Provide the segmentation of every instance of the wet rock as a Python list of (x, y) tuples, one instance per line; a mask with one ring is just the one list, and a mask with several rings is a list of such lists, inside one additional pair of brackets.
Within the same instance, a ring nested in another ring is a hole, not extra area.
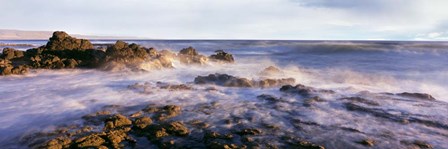
[(99, 147), (105, 144), (106, 140), (101, 137), (100, 134), (92, 134), (78, 139), (74, 142), (76, 142), (76, 147), (81, 148), (88, 148)]
[(209, 57), (210, 59), (211, 60), (221, 62), (232, 63), (234, 62), (234, 58), (233, 58), (232, 54), (227, 53), (222, 50), (218, 50), (214, 52), (216, 53), (214, 54)]
[(46, 143), (42, 148), (51, 149), (56, 149), (69, 148), (71, 143), (72, 143), (72, 140), (70, 138), (66, 137), (58, 137), (56, 138), (51, 140)]
[(112, 114), (108, 111), (99, 111), (91, 114), (89, 114), (82, 116), (82, 119), (84, 119), (86, 124), (100, 125), (102, 123), (108, 119), (111, 115)]
[(134, 126), (139, 129), (145, 129), (145, 128), (153, 123), (152, 119), (149, 117), (140, 117), (142, 118), (137, 118), (134, 122)]
[(158, 82), (157, 85), (162, 89), (167, 89), (171, 91), (186, 90), (191, 90), (194, 89), (190, 86), (185, 84), (177, 84), (179, 85), (173, 84), (169, 84)]
[(313, 103), (320, 102), (324, 102), (326, 101), (322, 99), (318, 96), (314, 96), (316, 97), (309, 98), (304, 100), (303, 106), (308, 107), (310, 107)]
[(424, 141), (415, 140), (413, 143), (413, 145), (420, 147), (422, 149), (431, 149), (434, 147), (432, 145)]
[(167, 105), (161, 108), (160, 109), (156, 115), (157, 120), (158, 120), (162, 121), (176, 116), (180, 114), (181, 112), (181, 107), (176, 105)]
[(94, 48), (90, 41), (83, 39), (77, 39), (70, 36), (66, 33), (62, 31), (57, 31), (55, 32), (54, 32), (52, 37), (50, 38), (48, 44), (47, 42), (46, 48), (49, 50), (83, 50), (92, 49)]
[(207, 76), (199, 76), (194, 79), (194, 83), (197, 84), (213, 84), (222, 86), (233, 87), (252, 87), (253, 85), (251, 81), (245, 78), (240, 78), (225, 74), (211, 74)]
[(365, 139), (363, 140), (356, 143), (358, 143), (362, 145), (370, 147), (374, 146), (375, 142), (374, 140), (370, 139)]
[(325, 147), (317, 145), (307, 141), (298, 141), (296, 145), (295, 143), (296, 147), (303, 149), (325, 149)]
[(404, 93), (400, 93), (396, 94), (396, 95), (404, 97), (413, 98), (424, 100), (435, 101), (436, 99), (432, 96), (430, 94), (422, 93), (414, 93), (402, 92)]
[(114, 130), (107, 132), (106, 136), (108, 144), (114, 148), (122, 148), (122, 146), (120, 144), (121, 142), (126, 141), (130, 142), (134, 142), (136, 141), (129, 136), (128, 137), (127, 131), (121, 130)]
[(209, 60), (203, 55), (201, 55), (196, 51), (197, 50), (191, 47), (189, 47), (181, 50), (177, 55), (181, 63), (188, 64), (204, 64)]
[(348, 100), (348, 101), (361, 103), (372, 106), (377, 106), (381, 105), (377, 102), (369, 100), (364, 98), (358, 97), (345, 97), (347, 98), (342, 98), (338, 100)]
[(120, 114), (117, 114), (110, 117), (105, 121), (105, 125), (104, 129), (107, 130), (118, 129), (116, 128), (130, 127), (132, 125), (132, 121), (127, 118), (124, 116)]
[(162, 126), (167, 130), (168, 133), (173, 134), (177, 136), (185, 136), (189, 134), (190, 132), (188, 128), (181, 122), (175, 121), (177, 122), (173, 122), (166, 124), (164, 125), (166, 126)]
[(314, 94), (319, 93), (323, 93), (332, 94), (335, 92), (331, 90), (317, 89), (310, 87), (305, 86), (301, 84), (299, 84), (295, 86), (289, 85), (285, 85), (280, 88), (281, 93), (282, 92), (289, 93), (298, 94), (305, 97), (309, 97), (313, 95)]
[(279, 98), (274, 97), (276, 96), (266, 94), (262, 94), (262, 95), (257, 96), (257, 99), (264, 100), (271, 102), (278, 102), (282, 100)]
[(194, 79), (194, 83), (197, 84), (211, 84), (229, 87), (266, 87), (279, 86), (287, 84), (291, 84), (295, 83), (295, 79), (291, 78), (281, 79), (266, 79), (258, 81), (252, 81), (246, 78), (241, 78), (225, 74), (221, 74), (215, 73), (217, 74), (211, 74), (207, 76), (199, 76)]
[(237, 132), (236, 133), (240, 135), (258, 135), (262, 134), (262, 131), (259, 129), (251, 128), (247, 128), (249, 129), (243, 129)]

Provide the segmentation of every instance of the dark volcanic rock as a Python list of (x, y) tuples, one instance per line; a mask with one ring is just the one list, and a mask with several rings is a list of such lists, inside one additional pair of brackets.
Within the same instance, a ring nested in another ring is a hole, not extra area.
[(54, 32), (52, 37), (50, 38), (48, 44), (47, 42), (46, 48), (49, 50), (80, 50), (93, 49), (93, 45), (90, 42), (90, 41), (83, 39), (77, 39), (70, 36), (66, 33), (62, 31), (58, 31)]
[(229, 87), (267, 87), (278, 86), (295, 83), (295, 79), (291, 78), (281, 79), (266, 79), (257, 81), (253, 80), (250, 80), (246, 78), (241, 78), (225, 74), (221, 74), (215, 73), (217, 74), (211, 74), (207, 76), (199, 76), (195, 78), (194, 83), (197, 84), (211, 84)]
[(225, 52), (222, 50), (218, 50), (214, 52), (216, 53), (214, 54), (209, 57), (210, 59), (215, 61), (222, 62), (233, 63), (234, 61), (233, 55)]
[(429, 94), (423, 93), (414, 93), (402, 92), (404, 93), (400, 93), (396, 94), (396, 95), (404, 97), (408, 97), (413, 98), (425, 100), (433, 101), (437, 100), (434, 97)]

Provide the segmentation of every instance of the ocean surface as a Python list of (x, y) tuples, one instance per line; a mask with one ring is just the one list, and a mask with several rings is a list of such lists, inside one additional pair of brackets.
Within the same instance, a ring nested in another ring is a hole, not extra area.
[[(170, 50), (176, 52), (191, 45), (202, 54), (209, 55), (221, 49), (234, 55), (236, 63), (225, 65), (186, 66), (179, 63), (174, 63), (174, 69), (151, 70), (144, 72), (108, 72), (96, 70), (34, 70), (23, 76), (0, 76), (0, 145), (10, 148), (20, 147), (20, 141), (27, 135), (43, 130), (49, 130), (59, 125), (79, 122), (83, 115), (94, 112), (106, 105), (116, 105), (131, 106), (149, 102), (161, 104), (175, 104), (183, 106), (188, 111), (184, 119), (198, 118), (216, 125), (220, 124), (214, 119), (222, 119), (234, 115), (249, 115), (260, 121), (277, 124), (281, 129), (280, 133), (296, 131), (290, 120), (298, 117), (302, 120), (318, 123), (321, 127), (315, 128), (304, 128), (308, 133), (297, 132), (297, 136), (322, 144), (328, 148), (362, 148), (352, 141), (366, 136), (377, 140), (377, 148), (407, 148), (402, 141), (423, 140), (438, 148), (448, 148), (448, 42), (369, 41), (295, 41), (229, 40), (132, 40), (127, 42), (139, 44), (146, 47), (153, 47), (159, 50)], [(208, 92), (200, 90), (204, 86), (192, 85), (199, 90), (175, 92), (159, 90), (147, 95), (128, 88), (129, 85), (148, 82), (152, 83), (161, 82), (180, 84), (193, 82), (195, 76), (221, 73), (253, 79), (264, 78), (258, 73), (268, 66), (275, 66), (285, 72), (279, 76), (268, 76), (272, 78), (292, 77), (296, 79), (296, 83), (317, 88), (337, 91), (335, 95), (319, 95), (329, 102), (317, 104), (313, 109), (301, 107), (302, 97), (284, 95), (278, 91), (280, 87), (270, 88), (233, 88), (216, 86), (219, 92)], [(416, 117), (433, 122), (436, 126), (419, 123), (402, 124), (367, 113), (345, 110), (343, 101), (336, 99), (353, 96), (361, 96), (379, 103), (378, 109), (385, 111), (389, 114), (405, 117)], [(431, 95), (437, 100), (432, 102), (424, 101), (405, 102), (381, 97), (382, 93), (403, 93), (401, 92), (426, 93)], [(0, 48), (15, 44), (25, 44), (14, 48), (24, 50), (46, 44), (47, 41), (13, 41), (2, 40)], [(288, 101), (282, 104), (280, 110), (256, 98), (262, 94), (270, 94)], [(210, 115), (193, 112), (198, 106), (211, 103), (219, 103), (219, 107), (211, 111)], [(95, 44), (114, 44), (113, 40), (91, 40)], [(363, 133), (344, 132), (341, 127), (359, 130)]]

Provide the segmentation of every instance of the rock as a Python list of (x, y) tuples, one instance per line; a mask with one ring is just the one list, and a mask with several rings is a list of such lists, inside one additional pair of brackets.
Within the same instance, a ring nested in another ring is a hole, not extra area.
[(199, 76), (195, 78), (194, 83), (197, 84), (212, 84), (221, 86), (232, 87), (269, 87), (278, 86), (295, 83), (295, 79), (291, 78), (281, 79), (266, 79), (257, 81), (253, 80), (250, 80), (246, 78), (241, 78), (225, 74), (221, 74), (215, 73), (217, 74), (211, 74), (207, 76)]
[(98, 147), (102, 145), (107, 141), (101, 137), (100, 134), (92, 134), (78, 139), (75, 141), (77, 145), (75, 145), (79, 148), (89, 148)]
[(262, 131), (258, 129), (254, 129), (251, 128), (247, 129), (243, 129), (237, 132), (236, 133), (240, 135), (258, 135), (262, 134)]
[(14, 67), (11, 63), (11, 61), (3, 59), (0, 59), (0, 75), (18, 75), (27, 73), (29, 69), (26, 65), (22, 65), (16, 66)]
[(194, 89), (190, 86), (185, 84), (180, 84), (176, 85), (163, 83), (159, 82), (157, 82), (157, 85), (162, 89), (167, 89), (171, 91), (184, 90), (191, 90)]
[(414, 145), (420, 147), (422, 149), (431, 149), (434, 147), (432, 145), (424, 141), (415, 140), (413, 143)]
[(277, 102), (281, 101), (281, 99), (274, 97), (276, 96), (265, 94), (263, 94), (256, 97), (261, 100), (265, 100), (271, 102)]
[(131, 142), (135, 141), (127, 135), (126, 131), (122, 130), (113, 130), (108, 132), (107, 133), (105, 137), (106, 138), (107, 138), (109, 144), (115, 148), (123, 148), (120, 145), (120, 143), (126, 140), (133, 141)]
[(72, 140), (70, 138), (66, 137), (58, 137), (49, 141), (43, 146), (42, 147), (42, 148), (51, 149), (56, 149), (69, 148), (71, 143), (72, 143)]
[(22, 51), (16, 50), (12, 48), (4, 48), (2, 52), (2, 53), (1, 57), (7, 60), (15, 59), (16, 58), (20, 58), (24, 57), (24, 52)]
[(83, 118), (87, 124), (99, 125), (103, 122), (106, 121), (110, 116), (111, 118), (111, 113), (108, 111), (100, 111), (90, 114), (82, 116), (82, 120)]
[(67, 59), (63, 61), (63, 62), (65, 66), (65, 68), (68, 68), (72, 69), (77, 67), (78, 66), (78, 62), (74, 59)]
[(146, 117), (137, 118), (134, 122), (134, 126), (139, 129), (145, 129), (145, 128), (153, 123), (152, 119), (149, 117), (144, 116)]
[(300, 141), (299, 142), (298, 141), (296, 145), (298, 148), (305, 149), (325, 149), (325, 147), (317, 145), (307, 141)]
[(295, 79), (293, 78), (285, 78), (281, 79), (267, 79), (261, 80), (258, 82), (258, 86), (261, 87), (270, 87), (286, 85), (294, 84), (295, 83)]
[(299, 84), (295, 86), (289, 85), (285, 85), (280, 88), (280, 91), (283, 92), (289, 93), (298, 94), (305, 97), (309, 97), (314, 94), (319, 93), (325, 93), (332, 94), (335, 92), (331, 90), (317, 89), (310, 87), (305, 86), (301, 84)]
[(430, 94), (422, 93), (414, 93), (402, 92), (404, 93), (400, 93), (396, 94), (396, 95), (404, 97), (414, 98), (424, 100), (435, 101), (436, 99), (432, 96)]
[(309, 98), (304, 100), (303, 106), (308, 107), (310, 107), (313, 103), (318, 102), (324, 102), (326, 101), (322, 99), (318, 96), (314, 96), (316, 97)]
[(223, 86), (232, 87), (253, 87), (253, 85), (251, 81), (245, 78), (240, 78), (225, 74), (221, 74), (215, 73), (217, 74), (211, 74), (207, 76), (199, 76), (194, 79), (194, 83), (197, 84), (211, 84)]
[(354, 102), (363, 103), (367, 105), (373, 106), (377, 106), (381, 105), (377, 102), (369, 100), (359, 97), (348, 97), (344, 98), (337, 99), (339, 100), (346, 100)]
[(178, 56), (180, 62), (184, 64), (204, 64), (208, 61), (207, 57), (204, 56), (199, 54), (198, 53), (195, 48), (189, 47), (187, 48), (185, 48), (180, 51), (177, 56)]
[(105, 125), (104, 129), (107, 130), (118, 129), (116, 128), (130, 127), (132, 125), (132, 121), (127, 118), (124, 116), (120, 114), (116, 114), (106, 119), (105, 124)]
[(217, 61), (220, 62), (234, 63), (234, 59), (232, 55), (232, 54), (227, 53), (222, 50), (218, 50), (214, 52), (216, 53), (212, 55), (208, 58), (211, 60)]
[(363, 140), (358, 142), (356, 142), (365, 146), (371, 147), (374, 146), (375, 142), (374, 140), (370, 139), (365, 139)]
[(188, 128), (181, 122), (175, 121), (177, 122), (172, 122), (165, 125), (164, 127), (167, 131), (168, 133), (173, 134), (177, 136), (185, 136), (189, 134), (190, 132)]
[(272, 66), (270, 66), (266, 68), (259, 73), (261, 75), (265, 76), (274, 75), (283, 74), (283, 73), (279, 68)]
[(161, 108), (160, 109), (156, 115), (157, 120), (158, 120), (162, 121), (176, 116), (180, 114), (181, 112), (181, 108), (180, 106), (172, 105), (167, 105)]
[(93, 49), (93, 45), (90, 42), (90, 41), (83, 39), (77, 39), (70, 36), (66, 33), (62, 31), (58, 31), (54, 32), (52, 37), (50, 38), (48, 43), (46, 44), (46, 48), (49, 50), (82, 50)]

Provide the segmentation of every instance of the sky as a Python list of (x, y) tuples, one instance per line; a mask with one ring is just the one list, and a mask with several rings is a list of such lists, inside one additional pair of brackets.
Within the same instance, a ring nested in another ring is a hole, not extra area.
[(448, 40), (448, 0), (0, 0), (0, 29), (11, 29), (49, 31), (62, 30), (74, 34), (120, 36), (128, 36), (157, 39), (275, 39), (298, 40)]

